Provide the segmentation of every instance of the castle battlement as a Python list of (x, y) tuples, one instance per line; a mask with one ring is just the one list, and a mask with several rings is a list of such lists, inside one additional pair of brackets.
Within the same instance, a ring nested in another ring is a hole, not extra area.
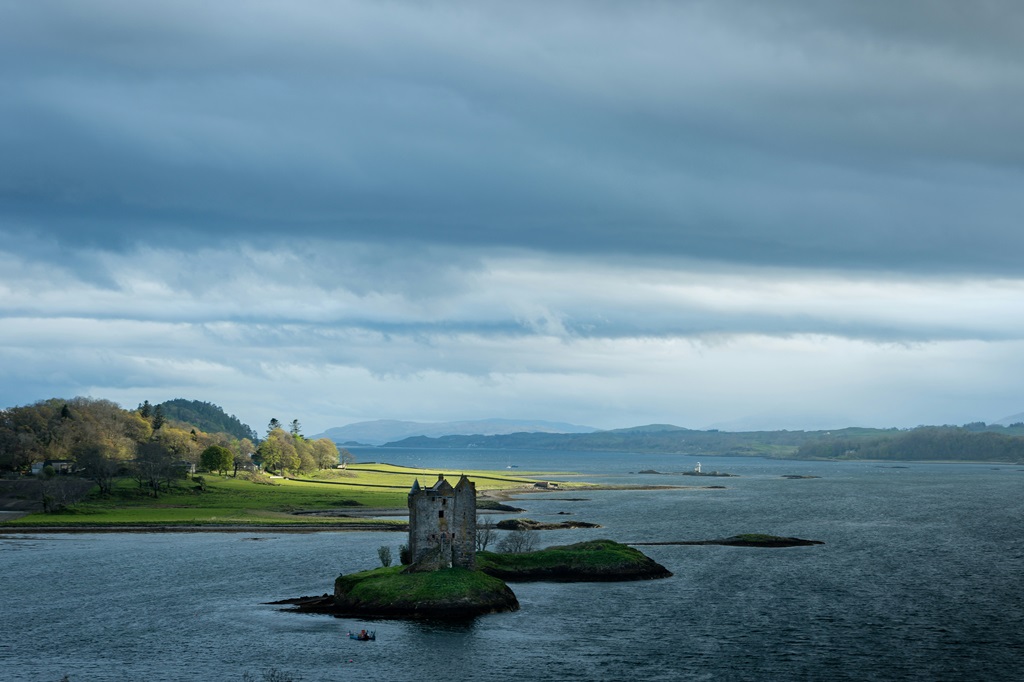
[(463, 474), (454, 488), (440, 473), (437, 481), (429, 488), (421, 487), (417, 478), (408, 494), (409, 518), (409, 549), (413, 570), (427, 571), (456, 566), (475, 570), (476, 518), (476, 485)]

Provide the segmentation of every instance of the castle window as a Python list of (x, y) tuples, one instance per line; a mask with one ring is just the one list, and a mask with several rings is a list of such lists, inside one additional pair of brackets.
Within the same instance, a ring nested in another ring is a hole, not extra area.
[(439, 518), (444, 518), (444, 510), (439, 510)]

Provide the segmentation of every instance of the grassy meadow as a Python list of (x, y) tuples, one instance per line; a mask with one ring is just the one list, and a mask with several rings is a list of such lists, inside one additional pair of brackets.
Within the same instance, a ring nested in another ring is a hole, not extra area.
[[(351, 465), (345, 470), (323, 470), (312, 476), (295, 479), (256, 477), (241, 474), (236, 478), (204, 473), (205, 490), (191, 479), (179, 480), (155, 499), (130, 479), (119, 480), (112, 495), (103, 498), (94, 493), (68, 510), (53, 514), (35, 513), (0, 524), (0, 528), (35, 527), (97, 527), (240, 525), (324, 527), (343, 528), (347, 525), (372, 523), (381, 527), (404, 524), (404, 519), (373, 519), (373, 510), (406, 509), (408, 492), (415, 480), (426, 486), (432, 485), (441, 472), (454, 485), (463, 472), (475, 482), (478, 492), (531, 488), (538, 479), (489, 471), (445, 471), (418, 469), (376, 463)], [(347, 513), (355, 513), (355, 517), (319, 516), (296, 513), (340, 509)], [(586, 484), (561, 483), (562, 488), (582, 487)]]

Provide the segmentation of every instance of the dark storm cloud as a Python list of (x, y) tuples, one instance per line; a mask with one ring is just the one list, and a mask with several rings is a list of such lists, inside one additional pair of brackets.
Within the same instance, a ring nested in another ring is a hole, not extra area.
[(1024, 234), (1016, 224), (1024, 206), (1020, 185), (1024, 146), (1024, 70), (1018, 42), (1024, 11), (1012, 3), (514, 3), (134, 3), (0, 3), (0, 77), (6, 95), (0, 103), (0, 218), (7, 234), (50, 232), (59, 242), (121, 248), (137, 240), (188, 247), (217, 240), (253, 242), (310, 237), (521, 247), (557, 252), (628, 253), (801, 266), (1018, 273)]

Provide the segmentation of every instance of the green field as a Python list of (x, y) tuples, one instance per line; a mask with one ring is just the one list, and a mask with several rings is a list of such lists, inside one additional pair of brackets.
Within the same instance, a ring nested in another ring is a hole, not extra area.
[[(390, 509), (406, 509), (408, 490), (417, 478), (421, 485), (432, 485), (442, 472), (453, 485), (463, 473), (475, 482), (478, 492), (531, 488), (537, 479), (486, 471), (446, 471), (415, 469), (384, 464), (355, 464), (344, 470), (325, 470), (312, 477), (303, 479), (263, 478), (265, 482), (255, 482), (242, 476), (236, 478), (205, 474), (205, 491), (190, 479), (177, 481), (170, 490), (155, 498), (140, 490), (134, 481), (125, 479), (118, 482), (111, 497), (101, 497), (94, 493), (65, 512), (53, 514), (35, 513), (1, 524), (0, 528), (35, 527), (143, 526), (301, 525), (305, 527), (342, 527), (354, 524), (401, 525), (405, 520), (361, 518), (359, 512)], [(340, 510), (357, 513), (355, 517), (326, 517), (295, 514), (321, 510)], [(578, 483), (561, 483), (562, 488), (586, 486)]]

